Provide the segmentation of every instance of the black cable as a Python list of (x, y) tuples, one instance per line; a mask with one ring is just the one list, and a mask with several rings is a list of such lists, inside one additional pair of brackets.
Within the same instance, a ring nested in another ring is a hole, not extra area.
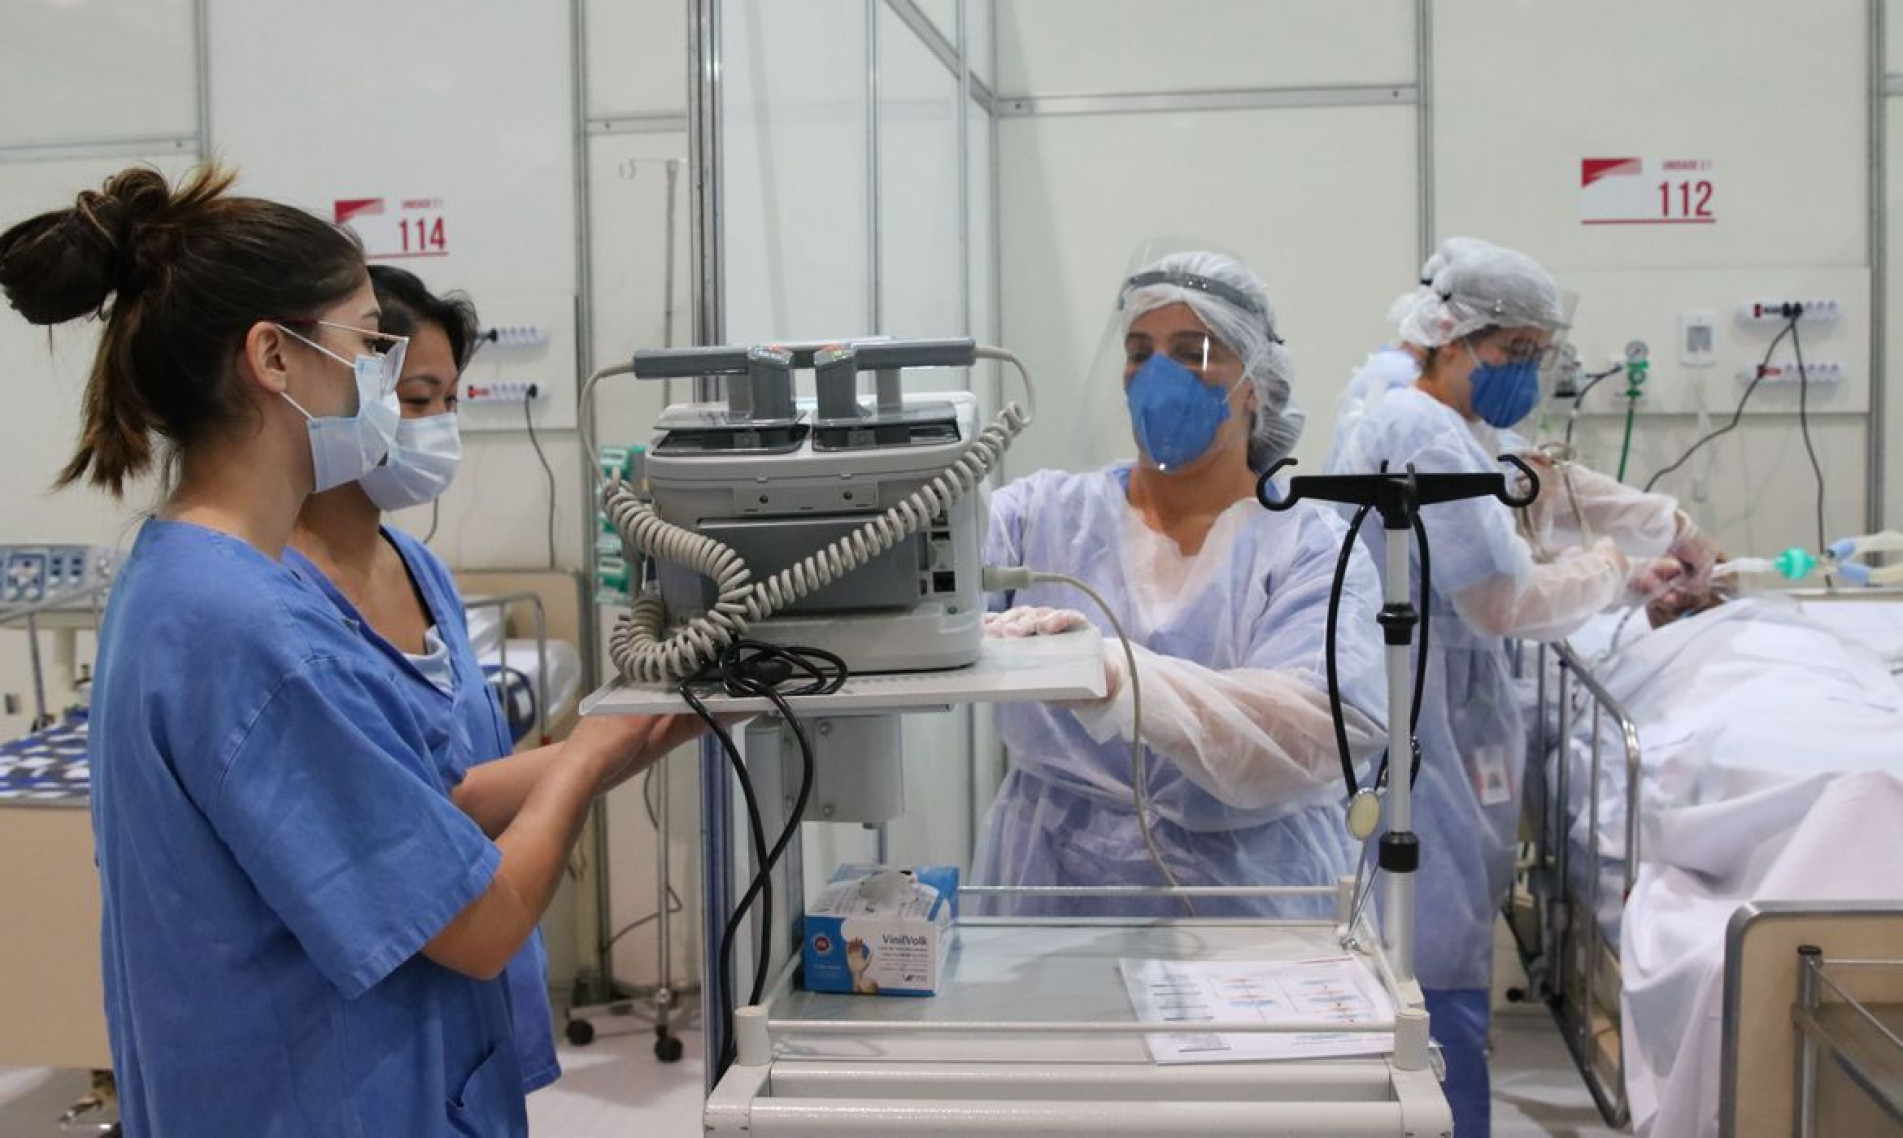
[[(1326, 614), (1325, 635), (1325, 669), (1332, 720), (1348, 799), (1352, 799), (1360, 789), (1349, 748), (1338, 674), (1337, 633), (1341, 598), (1345, 591), (1347, 570), (1361, 528), (1373, 507), (1362, 505), (1353, 515), (1337, 561)], [(1423, 707), (1430, 629), (1428, 602), (1432, 566), (1424, 526), (1416, 510), (1412, 521), (1421, 554), (1421, 605), (1418, 616), (1420, 638), (1417, 649), (1409, 725), (1410, 765), (1410, 786), (1417, 780), (1422, 756), (1415, 737)], [(1387, 776), (1389, 756), (1384, 752), (1374, 784), (1383, 785)], [(1395, 532), (1386, 532), (1387, 540), (1397, 540)]]
[(432, 501), (432, 509), (431, 522), (428, 530), (421, 540), (426, 545), (436, 534), (440, 517), (440, 495)]
[(499, 329), (488, 329), (479, 332), (468, 348), (467, 353), (460, 366), (459, 371), (465, 371), (485, 344), (499, 343)]
[(1347, 571), (1358, 540), (1358, 534), (1372, 508), (1366, 504), (1357, 509), (1350, 523), (1338, 556), (1330, 591), (1325, 624), (1325, 672), (1333, 726), (1348, 799), (1353, 799), (1359, 788), (1348, 741), (1338, 674), (1337, 647), (1337, 632), (1341, 599), (1345, 591)]
[[(797, 832), (813, 789), (817, 768), (811, 743), (799, 718), (784, 696), (832, 694), (842, 687), (850, 674), (843, 660), (833, 654), (810, 648), (790, 649), (742, 639), (729, 645), (714, 664), (678, 685), (683, 698), (708, 724), (723, 747), (741, 784), (756, 842), (756, 873), (724, 925), (717, 949), (719, 1006), (725, 1027), (726, 1046), (719, 1065), (723, 1071), (734, 1055), (733, 1014), (736, 1006), (731, 971), (732, 950), (741, 925), (756, 900), (763, 900), (760, 945), (749, 1003), (758, 1003), (765, 991), (770, 956), (772, 923), (771, 876)], [(692, 684), (717, 682), (726, 695), (766, 698), (791, 727), (801, 753), (802, 771), (800, 786), (784, 827), (771, 848), (765, 850), (758, 803), (746, 768), (725, 729), (692, 691)], [(784, 692), (779, 689), (797, 674), (804, 674), (806, 684)]]
[(1419, 626), (1419, 641), (1410, 715), (1410, 746), (1411, 750), (1410, 787), (1417, 783), (1422, 754), (1416, 734), (1422, 712), (1431, 633), (1430, 620), (1432, 589), (1430, 545), (1423, 519), (1417, 509), (1412, 520), (1417, 543), (1421, 568)]
[[(733, 695), (752, 695), (770, 700), (793, 728), (802, 751), (804, 773), (801, 791), (773, 848), (758, 859), (755, 879), (737, 907), (726, 936), (729, 941), (737, 930), (739, 918), (746, 912), (756, 891), (763, 903), (760, 946), (749, 1003), (757, 1003), (763, 996), (769, 975), (772, 912), (770, 876), (798, 829), (814, 777), (814, 759), (801, 722), (784, 701), (783, 694), (804, 695), (830, 694), (842, 687), (848, 673), (843, 660), (828, 652), (812, 648), (788, 649), (753, 641), (738, 641), (721, 654), (716, 672), (724, 690)], [(809, 682), (784, 694), (778, 689), (797, 672), (803, 672)], [(830, 675), (814, 661), (824, 662), (833, 669)]]
[(551, 466), (537, 436), (532, 413), (532, 401), (536, 393), (536, 388), (532, 385), (523, 398), (525, 424), (529, 438), (547, 478), (548, 490), (547, 538), (548, 548), (548, 567), (552, 570), (557, 567), (556, 542), (556, 480)]
[(1603, 372), (1588, 374), (1586, 383), (1573, 399), (1565, 434), (1565, 441), (1569, 449), (1572, 444), (1576, 420), (1581, 413), (1585, 397), (1591, 390), (1606, 379), (1622, 371), (1622, 365), (1615, 365)]
[[(765, 866), (768, 854), (757, 796), (744, 763), (729, 733), (692, 690), (690, 680), (684, 680), (676, 687), (684, 701), (706, 724), (721, 746), (740, 785), (747, 813), (757, 866)], [(731, 1044), (733, 1013), (735, 1006), (732, 970), (732, 951), (737, 928), (746, 911), (747, 903), (735, 907), (725, 928), (718, 949), (717, 999)], [(770, 881), (758, 890), (749, 890), (749, 900), (756, 892), (763, 893), (766, 906), (766, 917), (761, 921), (762, 960), (770, 940), (770, 920), (772, 905)], [(760, 877), (756, 874), (755, 884), (760, 885)]]
[(1736, 429), (1740, 424), (1745, 407), (1753, 394), (1767, 376), (1771, 357), (1784, 338), (1794, 332), (1799, 317), (1793, 316), (1768, 347), (1754, 377), (1741, 397), (1730, 422), (1699, 439), (1673, 463), (1655, 473), (1642, 488), (1650, 493), (1661, 479), (1683, 467), (1699, 450), (1712, 441)]
[(1821, 555), (1827, 547), (1826, 506), (1826, 490), (1824, 474), (1812, 439), (1807, 410), (1808, 378), (1801, 348), (1801, 335), (1797, 329), (1798, 317), (1793, 317), (1790, 327), (1799, 380), (1799, 413), (1801, 434), (1815, 478), (1817, 495), (1816, 502), (1817, 549)]

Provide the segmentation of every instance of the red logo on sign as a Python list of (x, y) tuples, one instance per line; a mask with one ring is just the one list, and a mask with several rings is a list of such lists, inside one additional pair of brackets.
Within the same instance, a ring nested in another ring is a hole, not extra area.
[(346, 199), (334, 201), (334, 223), (345, 224), (357, 217), (382, 215), (385, 210), (384, 198), (373, 199)]
[(1594, 159), (1588, 158), (1581, 161), (1581, 186), (1587, 186), (1608, 177), (1619, 176), (1636, 176), (1642, 173), (1642, 160), (1638, 158), (1624, 158)]
[(832, 943), (829, 938), (825, 934), (820, 934), (815, 936), (813, 944), (816, 951), (822, 955), (827, 954), (831, 951)]

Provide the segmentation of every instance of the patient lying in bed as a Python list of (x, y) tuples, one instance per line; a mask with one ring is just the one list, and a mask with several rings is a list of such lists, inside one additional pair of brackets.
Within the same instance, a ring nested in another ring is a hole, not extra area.
[[(1594, 671), (1638, 725), (1643, 757), (1641, 857), (1637, 881), (1624, 906), (1620, 928), (1628, 1085), (1638, 1132), (1692, 1136), (1715, 1132), (1724, 929), (1737, 906), (1752, 900), (1892, 899), (1903, 896), (1895, 865), (1903, 834), (1903, 691), (1893, 661), (1903, 657), (1903, 605), (1874, 601), (1800, 602), (1785, 596), (1750, 597), (1673, 613), (1659, 628), (1631, 630)], [(1623, 768), (1612, 761), (1603, 773), (1600, 850), (1623, 857)], [(1575, 786), (1587, 785), (1574, 747)]]

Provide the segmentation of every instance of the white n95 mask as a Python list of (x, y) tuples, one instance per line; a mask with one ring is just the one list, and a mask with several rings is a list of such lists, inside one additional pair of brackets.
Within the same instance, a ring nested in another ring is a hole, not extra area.
[(289, 328), (278, 325), (281, 330), (353, 369), (357, 392), (357, 408), (352, 416), (313, 416), (286, 392), (281, 395), (306, 418), (313, 460), (314, 492), (322, 492), (360, 479), (383, 461), (394, 441), (401, 412), (395, 389), (407, 348), (408, 339), (354, 328), (360, 333), (392, 341), (393, 347), (383, 355), (359, 354), (353, 362)]
[(427, 503), (437, 498), (447, 489), (458, 467), (462, 451), (456, 414), (449, 413), (426, 417), (403, 419), (397, 424), (394, 440), (384, 463), (363, 475), (359, 481), (370, 500), (381, 510), (390, 511)]

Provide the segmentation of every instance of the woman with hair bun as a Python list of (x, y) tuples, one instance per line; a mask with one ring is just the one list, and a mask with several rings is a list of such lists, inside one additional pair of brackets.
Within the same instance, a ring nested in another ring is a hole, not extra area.
[(124, 1127), (128, 1136), (526, 1134), (522, 1076), (500, 972), (525, 943), (550, 900), (592, 797), (666, 752), (687, 730), (674, 719), (586, 720), (533, 779), (501, 759), (455, 780), (451, 732), (395, 691), (387, 664), (316, 586), (282, 559), (307, 497), (362, 478), (384, 459), (397, 425), (395, 388), (407, 342), (384, 332), (359, 247), (344, 230), (288, 206), (230, 194), (231, 175), (203, 168), (175, 187), (151, 169), (127, 169), (67, 207), (29, 219), (0, 234), (0, 291), (24, 318), (42, 326), (98, 315), (104, 326), (86, 389), (81, 440), (59, 483), (89, 482), (118, 496), (165, 459), (166, 491), (119, 572), (100, 635), (89, 740), (106, 1000)]

